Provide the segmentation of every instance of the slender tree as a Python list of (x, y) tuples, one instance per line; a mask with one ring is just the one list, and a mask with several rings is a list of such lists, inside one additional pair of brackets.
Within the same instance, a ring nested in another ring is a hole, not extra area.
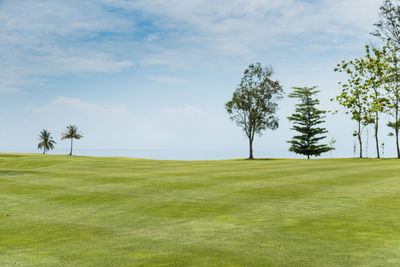
[(390, 69), (388, 77), (389, 78), (387, 86), (385, 86), (388, 93), (388, 98), (390, 102), (389, 106), (391, 109), (390, 113), (395, 117), (394, 126), (396, 141), (397, 158), (400, 158), (399, 132), (400, 124), (399, 125), (400, 118), (399, 113), (400, 91), (400, 79), (399, 62), (400, 62), (398, 53), (400, 45), (400, 0), (385, 0), (381, 6), (379, 12), (379, 21), (374, 24), (376, 30), (372, 34), (387, 43), (387, 47), (389, 52), (388, 57), (388, 62), (390, 66)]
[(389, 40), (387, 44), (384, 48), (384, 54), (386, 57), (387, 68), (386, 69), (385, 82), (384, 86), (386, 93), (388, 103), (387, 104), (389, 114), (394, 117), (394, 122), (388, 124), (388, 126), (394, 129), (394, 133), (396, 142), (397, 157), (400, 158), (399, 130), (400, 128), (400, 64), (399, 49), (396, 43)]
[(365, 80), (363, 85), (365, 90), (369, 92), (369, 107), (368, 112), (370, 113), (369, 116), (373, 121), (374, 127), (374, 133), (377, 156), (377, 158), (380, 158), (379, 138), (379, 124), (380, 114), (387, 111), (389, 101), (386, 97), (384, 93), (384, 85), (385, 85), (388, 67), (386, 60), (386, 52), (385, 48), (383, 49), (371, 48), (366, 44), (366, 56), (360, 61), (360, 65), (358, 67)]
[(68, 139), (72, 140), (71, 141), (71, 146), (69, 155), (72, 155), (73, 149), (73, 139), (77, 139), (78, 140), (82, 138), (83, 138), (83, 134), (79, 132), (77, 126), (73, 125), (69, 125), (66, 130), (62, 135), (62, 136), (61, 140)]
[(244, 71), (244, 75), (240, 84), (233, 94), (233, 98), (224, 105), (229, 115), (231, 120), (235, 121), (237, 125), (243, 129), (249, 140), (249, 159), (253, 159), (253, 142), (256, 134), (261, 136), (263, 131), (267, 129), (273, 130), (278, 128), (279, 124), (279, 119), (275, 116), (278, 107), (277, 100), (281, 99), (283, 94), (283, 89), (278, 81), (272, 79), (273, 71), (272, 67), (262, 67), (260, 63), (250, 64), (248, 68)]
[(56, 143), (51, 136), (51, 133), (45, 129), (44, 129), (40, 132), (39, 137), (38, 149), (43, 149), (43, 154), (46, 154), (47, 151), (54, 149)]
[(340, 94), (331, 100), (336, 100), (340, 105), (346, 109), (346, 114), (351, 114), (351, 119), (357, 122), (357, 129), (353, 135), (357, 136), (359, 144), (359, 157), (363, 158), (363, 151), (362, 132), (365, 126), (373, 122), (372, 118), (370, 116), (368, 100), (368, 91), (366, 90), (365, 83), (360, 65), (362, 64), (361, 59), (355, 59), (347, 62), (343, 61), (335, 67), (335, 71), (346, 73), (349, 77), (346, 83), (339, 82), (339, 85), (343, 88)]
[(291, 140), (287, 142), (291, 144), (289, 151), (307, 156), (308, 160), (312, 156), (318, 156), (324, 153), (331, 151), (333, 148), (325, 144), (319, 144), (321, 140), (325, 139), (327, 131), (326, 129), (318, 126), (324, 122), (324, 120), (326, 111), (320, 110), (316, 107), (320, 103), (316, 96), (319, 91), (315, 87), (292, 87), (293, 91), (289, 95), (289, 97), (298, 99), (299, 103), (296, 106), (295, 113), (288, 117), (289, 121), (292, 122), (293, 126), (292, 130), (298, 131), (299, 135), (294, 136)]

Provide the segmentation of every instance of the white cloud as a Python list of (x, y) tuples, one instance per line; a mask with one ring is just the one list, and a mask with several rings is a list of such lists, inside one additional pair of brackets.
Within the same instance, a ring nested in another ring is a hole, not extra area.
[(70, 113), (70, 111), (81, 116), (93, 115), (100, 116), (124, 116), (122, 117), (131, 116), (126, 106), (119, 104), (112, 104), (114, 105), (106, 104), (102, 105), (89, 103), (77, 98), (73, 98), (61, 96), (58, 96), (51, 101), (48, 105), (40, 107), (33, 107), (29, 106), (28, 109), (36, 113), (51, 113), (56, 110), (60, 111), (61, 109), (66, 114)]
[[(172, 0), (168, 1), (158, 0), (102, 0), (90, 1), (32, 0), (20, 1), (4, 0), (0, 4), (0, 61), (5, 78), (0, 84), (0, 91), (15, 91), (22, 86), (34, 84), (45, 77), (69, 73), (98, 72), (110, 73), (120, 71), (140, 62), (141, 66), (145, 68), (168, 66), (168, 70), (210, 69), (210, 66), (233, 66), (232, 62), (246, 62), (273, 54), (277, 51), (287, 51), (294, 47), (297, 51), (352, 50), (368, 39), (381, 1), (373, 0), (322, 0), (316, 1), (276, 0), (234, 0), (227, 2), (223, 0), (194, 0), (190, 1)], [(185, 82), (177, 78), (171, 78), (167, 75), (155, 75), (153, 80), (157, 82)], [(140, 22), (145, 22), (151, 27), (139, 28)]]
[(0, 41), (3, 45), (5, 41), (14, 45), (22, 45), (49, 44), (59, 40), (66, 42), (76, 42), (78, 37), (84, 37), (89, 38), (96, 34), (103, 32), (124, 33), (131, 32), (135, 26), (132, 21), (128, 21), (106, 10), (95, 1), (79, 1), (75, 0), (67, 1), (37, 0), (13, 1), (1, 1), (0, 20), (2, 25), (0, 37)]
[[(160, 89), (157, 83), (154, 89), (143, 81), (136, 81), (134, 88), (145, 88), (138, 92), (125, 92), (119, 95), (137, 97), (135, 104), (143, 100), (139, 107), (117, 104), (96, 104), (79, 98), (57, 97), (40, 107), (29, 107), (23, 115), (7, 113), (8, 129), (20, 137), (15, 137), (15, 145), (32, 137), (30, 144), (37, 142), (32, 135), (45, 126), (58, 135), (68, 123), (77, 124), (85, 134), (85, 139), (79, 142), (87, 147), (120, 148), (150, 147), (155, 148), (170, 147), (217, 146), (223, 143), (228, 147), (238, 144), (237, 140), (246, 141), (240, 129), (227, 119), (223, 106), (248, 63), (256, 60), (273, 66), (286, 89), (294, 85), (321, 85), (321, 99), (327, 103), (331, 93), (335, 93), (338, 76), (331, 71), (338, 58), (352, 56), (359, 52), (370, 37), (369, 32), (373, 30), (372, 24), (376, 21), (380, 0), (315, 0), (311, 1), (289, 0), (188, 0), (95, 0), (91, 1), (71, 0), (67, 1), (55, 0), (2, 0), (0, 6), (0, 91), (14, 92), (27, 85), (46, 85), (52, 81), (52, 76), (92, 72), (111, 73), (135, 66), (139, 73), (134, 78), (146, 78), (158, 83), (172, 83), (174, 88), (183, 89), (164, 93), (165, 100), (146, 102), (144, 89), (151, 88), (151, 93), (157, 94)], [(261, 141), (281, 147), (291, 133), (285, 119), (292, 104), (286, 106), (282, 102), (282, 128)], [(43, 89), (39, 98), (44, 101), (55, 95)], [(6, 131), (1, 137), (3, 148), (9, 141)], [(114, 88), (120, 87), (127, 79), (117, 80)], [(331, 128), (338, 131), (343, 128), (333, 123)], [(191, 77), (196, 83), (184, 84), (192, 82), (180, 77)], [(90, 79), (90, 84), (96, 85), (96, 81)], [(179, 107), (165, 109), (173, 104)], [(206, 106), (208, 111), (196, 105)], [(90, 98), (91, 91), (85, 95)]]
[(147, 38), (149, 41), (153, 41), (159, 39), (159, 34), (149, 34), (147, 37)]
[(131, 34), (135, 29), (135, 22), (108, 11), (105, 7), (94, 1), (60, 1), (38, 0), (14, 1), (7, 0), (0, 3), (0, 66), (5, 77), (0, 83), (0, 91), (15, 91), (22, 86), (35, 84), (45, 76), (63, 75), (67, 73), (102, 72), (116, 72), (133, 65), (132, 60), (124, 57), (105, 44), (103, 35), (111, 34), (118, 35)]
[[(183, 2), (179, 0), (164, 1), (158, 0), (142, 0), (134, 1), (118, 0), (111, 3), (129, 10), (140, 10), (144, 12), (157, 15), (159, 27), (170, 31), (181, 31), (185, 33), (177, 37), (181, 43), (189, 42), (194, 45), (216, 50), (220, 53), (233, 55), (251, 53), (256, 49), (263, 49), (287, 41), (287, 36), (292, 36), (308, 38), (308, 43), (319, 41), (323, 38), (328, 42), (335, 42), (335, 39), (360, 37), (364, 38), (369, 32), (373, 22), (375, 22), (380, 1), (372, 0), (340, 0), (336, 1), (326, 0), (308, 2), (292, 0), (284, 0), (280, 1), (270, 0), (257, 1), (235, 0), (227, 2), (223, 0), (196, 0)], [(321, 35), (315, 40), (306, 35), (315, 34)]]
[(125, 68), (132, 66), (133, 64), (130, 60), (117, 61), (113, 60), (109, 55), (105, 54), (95, 54), (89, 57), (84, 55), (78, 56), (67, 56), (51, 55), (48, 60), (54, 65), (60, 66), (60, 72), (74, 72), (78, 73), (90, 71), (93, 72), (105, 72), (103, 73), (112, 72), (117, 72)]

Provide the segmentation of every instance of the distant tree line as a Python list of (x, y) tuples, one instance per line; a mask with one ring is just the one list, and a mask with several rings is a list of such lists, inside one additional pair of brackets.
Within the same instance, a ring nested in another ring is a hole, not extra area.
[[(390, 135), (395, 137), (397, 157), (400, 158), (399, 130), (400, 124), (400, 0), (385, 0), (379, 10), (379, 21), (374, 24), (376, 30), (370, 34), (376, 37), (383, 43), (380, 47), (365, 45), (365, 56), (338, 63), (334, 71), (345, 73), (348, 77), (345, 82), (339, 82), (342, 92), (330, 100), (337, 102), (357, 124), (357, 128), (352, 135), (357, 137), (359, 148), (359, 157), (363, 158), (363, 147), (362, 136), (363, 130), (366, 126), (373, 125), (376, 155), (379, 159), (384, 148), (384, 144), (379, 144), (380, 120), (383, 114), (389, 114), (393, 120), (386, 123), (393, 131)], [(277, 80), (272, 79), (273, 71), (272, 67), (262, 67), (260, 63), (252, 64), (244, 71), (244, 75), (231, 100), (226, 103), (225, 107), (230, 117), (238, 126), (242, 128), (249, 140), (249, 159), (253, 159), (253, 144), (255, 135), (261, 136), (265, 129), (276, 130), (280, 124), (276, 114), (278, 106), (277, 101), (283, 97), (283, 88)], [(317, 97), (317, 87), (292, 87), (293, 91), (288, 96), (298, 100), (294, 114), (288, 117), (293, 126), (292, 130), (299, 132), (288, 142), (290, 146), (289, 151), (307, 156), (307, 158), (331, 151), (336, 140), (331, 139), (328, 145), (320, 142), (326, 138), (327, 130), (321, 126), (325, 117), (325, 111), (318, 109), (319, 101)]]
[[(43, 154), (45, 154), (49, 151), (54, 149), (56, 143), (53, 139), (50, 132), (45, 129), (44, 129), (39, 133), (39, 138), (38, 149), (42, 149), (43, 150)], [(70, 151), (69, 155), (72, 155), (73, 151), (73, 139), (77, 139), (78, 140), (82, 138), (83, 138), (83, 134), (79, 132), (77, 126), (73, 125), (69, 125), (66, 130), (61, 136), (61, 140), (70, 139)]]

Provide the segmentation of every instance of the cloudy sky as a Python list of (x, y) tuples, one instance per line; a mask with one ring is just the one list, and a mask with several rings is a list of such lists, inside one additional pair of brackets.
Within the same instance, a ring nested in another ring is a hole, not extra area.
[[(168, 0), (94, 0), (90, 1), (26, 0), (22, 1), (2, 0), (0, 4), (0, 89), (1, 99), (0, 122), (3, 129), (0, 133), (0, 150), (4, 152), (16, 150), (34, 151), (39, 131), (44, 128), (50, 130), (58, 143), (58, 152), (68, 148), (68, 142), (58, 140), (67, 124), (76, 124), (86, 136), (76, 145), (83, 149), (214, 149), (219, 150), (234, 149), (247, 151), (247, 139), (228, 117), (223, 107), (240, 81), (243, 71), (249, 64), (258, 61), (275, 69), (275, 76), (282, 84), (287, 94), (292, 86), (320, 86), (322, 107), (328, 110), (336, 107), (328, 100), (339, 92), (337, 82), (345, 78), (332, 70), (339, 61), (361, 55), (365, 44), (379, 42), (369, 34), (377, 17), (380, 0), (234, 0), (194, 0), (188, 1)], [(291, 157), (286, 142), (293, 133), (286, 118), (293, 110), (294, 101), (286, 99), (280, 102), (280, 128), (274, 132), (268, 131), (255, 141), (255, 155), (259, 157)], [(353, 156), (353, 124), (342, 112), (335, 116), (329, 115), (326, 125), (330, 132), (329, 136), (338, 140), (334, 154), (338, 156)], [(381, 133), (386, 145), (386, 154), (391, 156), (394, 140)], [(371, 132), (370, 146), (374, 145)]]

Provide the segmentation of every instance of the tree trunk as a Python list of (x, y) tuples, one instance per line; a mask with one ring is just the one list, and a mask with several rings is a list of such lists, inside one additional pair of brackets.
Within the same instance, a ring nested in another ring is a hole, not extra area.
[(68, 155), (72, 155), (73, 147), (73, 138), (71, 138), (71, 147), (70, 154)]
[(379, 121), (378, 113), (376, 111), (375, 127), (375, 136), (376, 146), (377, 154), (377, 158), (380, 158), (379, 143), (378, 137)]
[(359, 122), (358, 125), (358, 134), (357, 132), (358, 137), (360, 150), (359, 151), (359, 158), (362, 158), (362, 146), (361, 131), (361, 122)]
[(398, 120), (399, 120), (398, 116), (399, 111), (398, 107), (396, 107), (395, 116), (395, 129), (396, 143), (397, 153), (397, 157), (400, 158), (400, 154), (399, 141), (399, 125)]
[(255, 159), (253, 157), (253, 138), (249, 138), (249, 158), (247, 158), (251, 160)]
[(310, 159), (310, 155), (307, 155), (307, 159), (309, 160)]

